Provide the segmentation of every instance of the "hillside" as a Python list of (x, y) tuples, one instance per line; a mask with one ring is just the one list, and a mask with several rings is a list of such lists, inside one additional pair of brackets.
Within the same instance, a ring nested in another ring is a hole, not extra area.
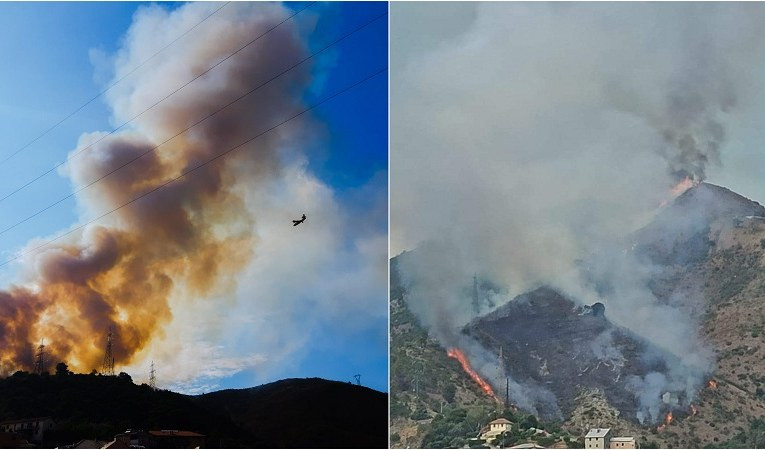
[(568, 418), (579, 403), (577, 399), (581, 391), (597, 389), (604, 393), (609, 403), (617, 408), (622, 415), (634, 419), (637, 412), (634, 392), (629, 383), (631, 376), (643, 376), (651, 371), (666, 372), (667, 368), (656, 360), (647, 360), (641, 356), (650, 352), (657, 355), (661, 350), (650, 346), (627, 330), (614, 325), (609, 320), (604, 305), (597, 303), (589, 308), (577, 308), (573, 301), (548, 288), (541, 288), (521, 295), (489, 314), (473, 321), (465, 327), (464, 332), (474, 338), (486, 348), (498, 355), (502, 352), (503, 363), (511, 377), (530, 386), (543, 386), (551, 391), (557, 400), (557, 405), (537, 405), (543, 417), (554, 419), (559, 410)]
[[(199, 396), (188, 396), (164, 390), (154, 390), (146, 385), (135, 385), (127, 374), (111, 377), (92, 374), (87, 375), (62, 372), (55, 375), (40, 375), (18, 372), (0, 381), (0, 421), (34, 417), (51, 416), (56, 422), (56, 430), (46, 436), (45, 447), (68, 445), (83, 439), (112, 440), (115, 434), (130, 429), (156, 430), (163, 429), (189, 430), (205, 434), (207, 448), (300, 447), (383, 447), (387, 445), (386, 424), (387, 403), (385, 394), (361, 387), (322, 379), (284, 380), (250, 389), (215, 392)], [(283, 432), (294, 427), (295, 420), (299, 422), (300, 433)], [(369, 424), (357, 423), (368, 418)]]
[[(687, 408), (674, 411), (674, 420), (667, 426), (657, 430), (657, 424), (641, 425), (634, 415), (634, 399), (621, 376), (645, 373), (648, 359), (640, 357), (647, 344), (609, 323), (607, 310), (602, 317), (594, 313), (599, 308), (577, 309), (572, 301), (549, 289), (542, 289), (524, 294), (484, 316), (476, 318), (463, 330), (496, 354), (501, 354), (514, 378), (528, 378), (547, 386), (556, 396), (564, 413), (563, 429), (580, 437), (590, 426), (611, 427), (619, 434), (634, 435), (644, 448), (752, 447), (765, 445), (765, 341), (765, 207), (720, 186), (703, 183), (688, 190), (659, 212), (653, 222), (632, 235), (630, 251), (655, 269), (647, 286), (660, 301), (691, 314), (700, 325), (698, 332), (701, 342), (714, 353), (716, 363), (708, 375), (717, 386), (700, 386), (693, 400), (695, 412)], [(605, 336), (624, 360), (612, 361), (590, 344)], [(417, 338), (399, 332), (396, 340), (396, 323), (392, 318), (394, 355), (407, 345), (401, 340)], [(454, 372), (441, 377), (462, 375), (459, 366), (444, 366)], [(406, 294), (400, 291), (396, 296), (405, 309)], [(391, 282), (392, 297), (398, 288), (392, 275)], [(607, 286), (610, 280), (594, 280), (598, 286)]]
[[(392, 258), (391, 263), (391, 355), (390, 384), (391, 448), (460, 448), (469, 444), (469, 439), (477, 436), (479, 429), (493, 419), (504, 417), (518, 424), (506, 444), (532, 442), (540, 438), (547, 446), (561, 439), (577, 440), (554, 424), (544, 426), (553, 435), (549, 437), (541, 437), (526, 431), (531, 427), (539, 426), (537, 418), (501, 404), (485, 394), (462, 369), (457, 361), (447, 356), (446, 350), (436, 341), (430, 337), (406, 305), (406, 293), (398, 281), (398, 258)], [(581, 447), (583, 443), (571, 441), (570, 446)]]
[[(459, 446), (470, 432), (476, 433), (484, 417), (497, 411), (497, 404), (482, 392), (461, 369), (458, 363), (446, 356), (446, 350), (430, 337), (407, 307), (404, 299), (405, 293), (398, 280), (397, 258), (391, 260), (390, 324), (391, 328), (390, 372), (391, 376), (390, 385), (391, 446), (395, 448), (430, 447), (439, 441), (445, 446)], [(431, 432), (433, 419), (442, 412), (442, 405), (446, 408), (464, 408), (466, 415), (465, 430), (454, 430), (447, 436), (438, 436), (437, 442), (432, 442), (436, 436)], [(449, 436), (449, 442), (443, 442)]]
[[(211, 393), (195, 398), (194, 402), (215, 413), (225, 412), (231, 420), (252, 436), (252, 445), (256, 447), (277, 448), (388, 448), (388, 400), (385, 394), (365, 387), (342, 382), (312, 378), (308, 379), (288, 379), (248, 389), (225, 390)], [(299, 432), (287, 431), (297, 422)]]

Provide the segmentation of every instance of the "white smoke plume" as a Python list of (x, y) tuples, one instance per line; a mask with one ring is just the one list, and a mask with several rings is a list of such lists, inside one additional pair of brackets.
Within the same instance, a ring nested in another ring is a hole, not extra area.
[[(604, 302), (608, 318), (676, 357), (674, 373), (656, 389), (683, 389), (691, 393), (715, 363), (698, 336), (698, 313), (656, 300), (645, 281), (659, 269), (609, 249), (629, 249), (629, 235), (650, 221), (663, 201), (671, 199), (670, 188), (686, 177), (701, 181), (717, 166), (737, 120), (751, 108), (764, 83), (754, 75), (765, 62), (764, 6), (757, 4), (579, 4), (557, 3), (513, 4), (440, 4), (439, 21), (423, 24), (433, 5), (399, 4), (392, 5), (391, 82), (391, 247), (393, 255), (437, 241), (416, 265), (414, 257), (402, 272), (406, 284), (419, 286), (408, 298), (414, 312), (430, 327), (447, 324), (454, 330), (470, 319), (469, 299), (459, 293), (475, 273), (509, 288), (508, 298), (542, 284), (551, 285), (582, 303)], [(606, 299), (582, 278), (578, 261), (584, 260), (614, 287)], [(652, 394), (638, 393), (645, 418), (658, 400)], [(653, 376), (635, 386), (648, 386), (657, 386)], [(689, 298), (682, 305), (701, 304)]]

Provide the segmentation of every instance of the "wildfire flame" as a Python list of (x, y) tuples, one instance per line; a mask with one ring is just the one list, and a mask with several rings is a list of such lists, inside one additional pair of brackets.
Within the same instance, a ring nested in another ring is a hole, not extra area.
[(459, 362), (463, 369), (481, 388), (486, 394), (492, 397), (496, 400), (497, 398), (492, 388), (472, 367), (462, 351), (456, 348), (450, 348), (447, 352), (448, 357), (456, 359)]
[(711, 389), (717, 389), (717, 384), (716, 380), (712, 379), (711, 378), (708, 382), (708, 387)]
[(670, 410), (666, 415), (665, 418), (664, 423), (657, 427), (657, 432), (661, 432), (672, 422), (673, 418), (673, 414)]
[(673, 187), (671, 189), (672, 196), (674, 197), (678, 196), (690, 188), (696, 185), (697, 183), (689, 177), (687, 175), (685, 178)]
[(660, 208), (662, 208), (668, 204), (670, 200), (676, 198), (687, 190), (697, 185), (698, 182), (687, 176), (685, 178), (670, 189), (670, 198), (663, 200), (660, 204)]

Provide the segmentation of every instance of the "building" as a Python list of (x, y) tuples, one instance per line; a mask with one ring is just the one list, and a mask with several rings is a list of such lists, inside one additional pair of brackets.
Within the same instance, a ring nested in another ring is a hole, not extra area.
[(488, 443), (494, 440), (498, 436), (504, 432), (509, 431), (512, 424), (510, 421), (504, 418), (500, 418), (491, 422), (485, 427), (481, 430), (480, 435), (480, 439), (484, 440)]
[(115, 439), (101, 448), (110, 449), (145, 448), (154, 448), (158, 449), (169, 448), (181, 449), (186, 448), (190, 449), (203, 447), (205, 442), (205, 435), (189, 431), (177, 430), (161, 430), (153, 431), (127, 430), (126, 432), (115, 435)]
[(636, 443), (634, 437), (614, 437), (610, 439), (610, 449), (637, 449)]
[(175, 430), (160, 430), (158, 431), (149, 431), (148, 433), (155, 444), (155, 448), (175, 448), (179, 449), (184, 448), (188, 449), (197, 448), (203, 448), (205, 441), (205, 435), (189, 431)]
[(29, 448), (34, 446), (29, 444), (25, 438), (21, 435), (17, 433), (13, 433), (0, 431), (0, 448), (5, 449), (12, 449)]
[(539, 444), (532, 442), (528, 443), (519, 444), (508, 448), (513, 449), (544, 449), (545, 447), (539, 445)]
[(610, 448), (611, 431), (610, 428), (595, 428), (590, 430), (585, 436), (585, 449), (606, 449)]
[(8, 433), (15, 433), (19, 434), (29, 441), (38, 442), (42, 442), (46, 432), (52, 431), (55, 427), (55, 424), (52, 418), (48, 417), (39, 417), (35, 418), (23, 419), (0, 422), (0, 431)]
[(104, 441), (89, 439), (84, 439), (73, 444), (65, 446), (57, 447), (63, 449), (100, 449), (104, 447), (108, 443)]

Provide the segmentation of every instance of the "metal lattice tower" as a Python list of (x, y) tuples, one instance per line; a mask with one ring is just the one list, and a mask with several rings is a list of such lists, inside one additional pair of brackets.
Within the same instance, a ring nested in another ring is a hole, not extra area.
[(36, 353), (35, 358), (34, 372), (40, 376), (45, 370), (45, 349), (44, 340), (41, 340), (41, 342)]
[(505, 406), (508, 407), (510, 406), (509, 387), (509, 377), (506, 377), (506, 393)]
[(473, 309), (476, 314), (480, 312), (480, 307), (481, 307), (479, 298), (478, 279), (475, 273), (473, 277), (472, 296), (472, 305)]
[(149, 386), (154, 390), (156, 390), (156, 375), (155, 370), (154, 363), (152, 360), (151, 364), (149, 382)]
[(108, 333), (102, 371), (103, 375), (114, 376), (114, 358), (112, 348), (112, 330), (110, 329)]
[(361, 374), (360, 376), (360, 374), (355, 374), (357, 375), (354, 375), (355, 380), (356, 378), (356, 384), (359, 385), (360, 385)]

